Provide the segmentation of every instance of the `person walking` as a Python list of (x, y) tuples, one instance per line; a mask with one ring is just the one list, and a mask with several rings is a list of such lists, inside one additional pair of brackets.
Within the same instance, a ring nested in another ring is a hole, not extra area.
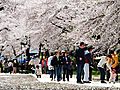
[(81, 76), (82, 74), (85, 61), (84, 50), (85, 52), (84, 48), (85, 50), (85, 43), (83, 42), (81, 42), (79, 47), (76, 51), (76, 55), (74, 56), (76, 56), (77, 68), (77, 83), (83, 84), (82, 79), (81, 81)]

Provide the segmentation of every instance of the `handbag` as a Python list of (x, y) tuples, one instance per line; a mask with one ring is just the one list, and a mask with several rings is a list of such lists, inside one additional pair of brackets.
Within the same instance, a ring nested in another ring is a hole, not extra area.
[(51, 66), (48, 66), (49, 71), (50, 70), (54, 70), (54, 67), (50, 65)]

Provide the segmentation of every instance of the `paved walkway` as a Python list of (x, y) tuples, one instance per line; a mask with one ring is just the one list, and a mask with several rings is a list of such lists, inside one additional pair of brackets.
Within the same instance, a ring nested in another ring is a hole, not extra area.
[[(58, 81), (50, 81), (52, 80), (48, 77), (50, 76), (48, 75), (43, 74), (42, 77), (43, 78), (37, 78), (38, 81), (41, 82), (56, 83), (66, 84), (82, 85), (80, 84), (76, 83), (76, 78), (75, 74), (73, 77), (72, 79), (71, 77), (69, 82), (67, 81), (63, 82), (65, 81), (56, 82)], [(116, 82), (115, 84), (107, 82), (107, 84), (102, 84), (104, 83), (101, 84), (100, 80), (93, 80), (91, 83), (87, 83), (81, 84), (83, 85), (87, 86), (85, 85), (90, 86), (104, 87), (115, 87), (120, 88), (120, 83), (118, 83)], [(36, 79), (36, 75), (32, 75), (35, 77)], [(97, 78), (98, 79), (98, 77), (94, 77)]]
[[(105, 88), (109, 88), (109, 90), (115, 90), (120, 90), (120, 83), (118, 83), (112, 84), (114, 83), (108, 84), (110, 83), (105, 84), (101, 84), (99, 80), (93, 80), (91, 83), (79, 84), (76, 83), (76, 76), (74, 75), (72, 79), (71, 78), (69, 82), (67, 81), (63, 82), (63, 81), (58, 82), (56, 81), (51, 81), (51, 78), (50, 80), (49, 75), (47, 75), (43, 74), (42, 77), (43, 78), (36, 78), (36, 75), (34, 74), (6, 74), (2, 73), (1, 75), (0, 73), (0, 80), (1, 78), (0, 82), (0, 86), (4, 87), (2, 86), (6, 84), (7, 85), (9, 85), (9, 83), (12, 87), (12, 83), (17, 85), (15, 87), (19, 88), (18, 87), (20, 81), (20, 85), (26, 84), (24, 86), (25, 87), (26, 85), (30, 86), (31, 84), (31, 87), (29, 88), (33, 87), (34, 89), (35, 90), (35, 88), (39, 89), (40, 88), (43, 86), (45, 87), (43, 88), (49, 88), (47, 87), (48, 85), (51, 89), (51, 87), (55, 87), (55, 86), (57, 87), (56, 85), (58, 85), (58, 87), (65, 87), (79, 88), (83, 87), (85, 88), (89, 88), (94, 87), (92, 88), (96, 87), (94, 88), (100, 88), (98, 89), (97, 90), (108, 90), (108, 89)], [(86, 89), (87, 90), (91, 90), (91, 89)], [(97, 89), (92, 89), (93, 90), (95, 90)], [(20, 87), (24, 87), (22, 86), (20, 86)], [(37, 85), (36, 87), (34, 86)], [(101, 89), (104, 88), (106, 89)], [(12, 90), (14, 89), (9, 89)], [(82, 90), (84, 89), (79, 89)], [(53, 86), (51, 86), (52, 84)], [(30, 90), (32, 89), (28, 89)], [(56, 88), (55, 90), (57, 90)], [(22, 82), (23, 81), (25, 82)], [(41, 83), (38, 83), (39, 82)]]

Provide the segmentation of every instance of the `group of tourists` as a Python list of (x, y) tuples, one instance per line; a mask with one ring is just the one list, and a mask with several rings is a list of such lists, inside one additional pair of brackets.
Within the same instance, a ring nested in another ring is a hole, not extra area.
[[(92, 51), (95, 48), (92, 46), (86, 48), (86, 45), (82, 42), (81, 41), (79, 49), (77, 50), (76, 51), (77, 68), (77, 83), (90, 83), (91, 80), (92, 82), (92, 68), (94, 68), (94, 62), (95, 58), (93, 58)], [(97, 66), (97, 67), (100, 72), (100, 77), (101, 83), (107, 83), (103, 80), (105, 80), (105, 75), (107, 72), (107, 81), (109, 81), (109, 83), (113, 82), (114, 84), (116, 79), (117, 81), (118, 77), (117, 75), (118, 71), (118, 63), (119, 65), (118, 59), (118, 55), (113, 51), (112, 51), (107, 55), (102, 55), (100, 58), (100, 60)], [(83, 80), (82, 81), (81, 77), (83, 73)], [(83, 70), (84, 71), (84, 75), (83, 72)], [(105, 66), (106, 64), (106, 68)]]
[(57, 81), (61, 81), (63, 79), (64, 82), (67, 78), (67, 81), (69, 81), (69, 78), (70, 74), (72, 79), (73, 70), (73, 67), (72, 66), (74, 62), (73, 62), (69, 56), (67, 51), (62, 50), (61, 52), (59, 51), (55, 51), (55, 52), (54, 56), (51, 52), (51, 55), (48, 59), (49, 65), (48, 65), (50, 72), (50, 76), (51, 80), (56, 80), (57, 77)]
[[(95, 67), (94, 63), (96, 59), (97, 58), (93, 57), (93, 53), (92, 52), (94, 48), (93, 46), (89, 46), (83, 42), (81, 42), (79, 48), (73, 53), (74, 52), (69, 52), (64, 50), (60, 51), (61, 50), (55, 50), (54, 54), (53, 51), (50, 56), (45, 60), (47, 65), (51, 80), (57, 80), (58, 82), (62, 80), (65, 81), (69, 81), (70, 78), (72, 78), (73, 73), (74, 72), (76, 67), (77, 77), (77, 83), (83, 84), (84, 83), (91, 83), (92, 79), (92, 71)], [(100, 60), (98, 64), (97, 65), (97, 69), (98, 69), (100, 73), (100, 77), (101, 83), (106, 83), (105, 80), (105, 73), (107, 77), (106, 79), (110, 82), (109, 83), (113, 82), (114, 84), (116, 79), (117, 81), (118, 79), (118, 69), (119, 64), (118, 59), (118, 55), (113, 51), (111, 51), (110, 54), (106, 55), (101, 55), (103, 56), (99, 57)], [(44, 62), (42, 62), (42, 69), (44, 69)]]
[[(101, 83), (107, 83), (103, 80), (105, 80), (105, 72), (107, 76), (106, 80), (107, 78), (107, 82), (108, 80), (110, 84), (111, 82), (115, 83), (115, 81), (118, 81), (118, 75), (119, 65), (118, 56), (116, 52), (112, 51), (111, 50), (110, 54), (105, 56), (105, 55), (100, 58), (101, 59), (98, 64), (97, 66), (100, 72), (101, 76), (100, 75)], [(105, 67), (106, 64), (107, 70)]]
[[(83, 42), (81, 42), (79, 46), (76, 50), (69, 51), (65, 50), (56, 50), (53, 52), (49, 52), (47, 49), (45, 52), (41, 52), (40, 55), (41, 56), (34, 57), (32, 56), (30, 61), (27, 61), (26, 64), (26, 66), (28, 70), (28, 65), (30, 65), (30, 70), (37, 75), (37, 78), (41, 78), (42, 74), (50, 74), (51, 81), (58, 81), (58, 82), (62, 80), (64, 81), (68, 81), (73, 77), (73, 73), (76, 73), (76, 82), (80, 84), (87, 83), (91, 83), (92, 79), (92, 71), (95, 67), (100, 73), (100, 77), (101, 83), (106, 83), (105, 78), (105, 76), (107, 76), (106, 80), (110, 82), (109, 83), (113, 82), (114, 84), (118, 79), (118, 75), (119, 67), (118, 54), (114, 51), (109, 51), (111, 52), (107, 55), (108, 54), (103, 54), (103, 55), (99, 57), (99, 62), (95, 66), (95, 62), (98, 58), (94, 57), (93, 58), (93, 53), (94, 47), (90, 45), (88, 45)], [(0, 61), (0, 72), (3, 66), (3, 68), (5, 69), (3, 69), (4, 73), (17, 73), (18, 71), (18, 66), (22, 64), (19, 64), (17, 59), (14, 60), (10, 61), (6, 60), (2, 61)], [(23, 66), (22, 67), (24, 70)], [(24, 63), (23, 65), (25, 65)]]
[(3, 60), (5, 61), (0, 61), (0, 73), (4, 73), (2, 72), (7, 73), (11, 73), (9, 74), (13, 73), (16, 74), (17, 73), (17, 69), (18, 65), (17, 60), (7, 61), (9, 60)]

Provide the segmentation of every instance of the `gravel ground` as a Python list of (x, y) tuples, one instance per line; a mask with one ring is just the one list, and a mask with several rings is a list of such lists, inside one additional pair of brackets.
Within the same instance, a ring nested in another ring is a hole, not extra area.
[(94, 87), (92, 86), (82, 85), (78, 85), (63, 83), (65, 84), (59, 83), (52, 83), (46, 82), (42, 83), (44, 82), (39, 82), (36, 78), (31, 75), (0, 75), (0, 90), (120, 90), (120, 88), (114, 87), (99, 87), (95, 86)]

